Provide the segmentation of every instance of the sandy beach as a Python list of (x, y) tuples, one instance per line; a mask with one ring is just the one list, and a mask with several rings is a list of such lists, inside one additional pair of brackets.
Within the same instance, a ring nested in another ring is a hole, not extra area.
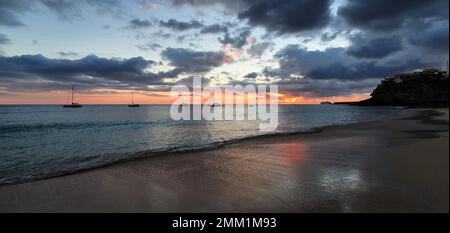
[(0, 212), (449, 212), (449, 172), (448, 109), (405, 109), (401, 114), (380, 120), (325, 128), (320, 132), (311, 134), (270, 137), (251, 140), (210, 151), (180, 154), (169, 154), (151, 158), (133, 161), (66, 176), (13, 185), (0, 186)]

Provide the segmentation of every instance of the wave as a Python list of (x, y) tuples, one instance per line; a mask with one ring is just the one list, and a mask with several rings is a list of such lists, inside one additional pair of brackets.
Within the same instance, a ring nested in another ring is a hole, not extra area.
[(105, 127), (126, 126), (133, 125), (137, 126), (144, 125), (154, 125), (164, 123), (160, 121), (153, 121), (151, 122), (116, 122), (112, 123), (104, 122), (97, 122), (67, 123), (63, 123), (41, 124), (18, 124), (4, 125), (0, 126), (0, 134), (22, 132), (38, 131), (45, 130), (78, 129), (82, 129), (98, 127)]
[(10, 185), (34, 181), (56, 177), (69, 175), (91, 170), (109, 166), (125, 162), (170, 154), (181, 154), (208, 151), (218, 149), (228, 145), (242, 143), (253, 140), (264, 139), (276, 137), (299, 135), (303, 135), (321, 132), (324, 128), (315, 128), (310, 130), (291, 132), (280, 132), (250, 136), (215, 142), (199, 146), (181, 146), (143, 151), (126, 155), (125, 154), (122, 158), (112, 159), (107, 155), (103, 155), (98, 157), (84, 158), (80, 158), (75, 161), (70, 162), (87, 164), (83, 166), (73, 167), (69, 169), (63, 169), (56, 171), (47, 173), (43, 172), (31, 174), (24, 176), (17, 176), (0, 179), (0, 185)]
[[(0, 185), (21, 183), (54, 177), (67, 175), (103, 167), (132, 160), (141, 159), (173, 153), (187, 153), (214, 150), (229, 145), (248, 141), (274, 137), (308, 134), (319, 132), (328, 127), (335, 125), (342, 125), (375, 120), (396, 114), (394, 112), (391, 114), (384, 114), (371, 119), (363, 120), (360, 119), (347, 122), (336, 123), (308, 129), (294, 129), (288, 132), (284, 131), (265, 134), (261, 134), (246, 136), (225, 140), (206, 143), (199, 146), (187, 145), (182, 145), (142, 151), (135, 153), (106, 153), (102, 155), (89, 156), (89, 158), (83, 157), (72, 157), (67, 160), (41, 164), (31, 168), (13, 168), (0, 172)], [(168, 127), (173, 123), (162, 120), (161, 121), (133, 122), (129, 121), (115, 122), (58, 123), (50, 124), (9, 125), (0, 126), (0, 137), (5, 136), (7, 137), (9, 132), (16, 132), (52, 129), (83, 129), (91, 127), (105, 127), (137, 125), (144, 125), (163, 124)], [(25, 172), (19, 173), (21, 169)]]

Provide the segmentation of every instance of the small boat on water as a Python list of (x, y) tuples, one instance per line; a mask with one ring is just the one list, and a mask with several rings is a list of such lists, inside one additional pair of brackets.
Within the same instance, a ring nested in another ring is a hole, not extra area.
[(216, 103), (214, 96), (213, 98), (213, 104), (210, 105), (211, 108), (220, 107), (220, 104)]
[(134, 101), (134, 91), (132, 94), (132, 103), (127, 106), (130, 107), (140, 107), (140, 105), (139, 104), (135, 104)]
[(77, 103), (74, 102), (74, 87), (72, 84), (71, 100), (71, 104), (67, 104), (62, 106), (65, 108), (81, 108), (82, 106), (81, 104)]

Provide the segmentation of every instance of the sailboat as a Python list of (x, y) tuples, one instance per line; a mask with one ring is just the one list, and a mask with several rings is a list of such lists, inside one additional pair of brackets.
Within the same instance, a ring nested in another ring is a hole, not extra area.
[(213, 104), (210, 105), (210, 107), (215, 108), (216, 107), (220, 107), (220, 104), (216, 103), (215, 98), (215, 96), (213, 96)]
[(128, 104), (128, 107), (140, 107), (140, 105), (139, 104), (135, 104), (134, 101), (134, 91), (132, 94), (132, 102), (129, 106)]
[(75, 103), (74, 100), (74, 87), (72, 84), (71, 100), (71, 104), (69, 105), (63, 105), (64, 108), (80, 108), (83, 106), (78, 103)]

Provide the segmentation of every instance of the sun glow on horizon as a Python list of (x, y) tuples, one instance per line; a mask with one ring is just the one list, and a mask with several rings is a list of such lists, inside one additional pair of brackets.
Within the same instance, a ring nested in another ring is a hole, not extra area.
[[(134, 102), (141, 104), (172, 104), (177, 98), (170, 96), (170, 91), (160, 92), (137, 91), (119, 90), (97, 89), (98, 90), (84, 91), (75, 94), (75, 102), (82, 104), (118, 104), (118, 105), (131, 103), (132, 94), (134, 93)], [(19, 105), (24, 104), (66, 104), (70, 102), (70, 92), (56, 91), (50, 92), (40, 92), (18, 93), (8, 93), (8, 95), (2, 95), (0, 92), (0, 105), (10, 105), (15, 104)], [(348, 96), (316, 97), (298, 96), (285, 93), (278, 93), (279, 104), (318, 104), (325, 101), (334, 102), (346, 102), (359, 101), (370, 97), (369, 93), (355, 94)], [(206, 101), (209, 97), (203, 97), (202, 103)], [(245, 97), (245, 102), (247, 102), (247, 94)], [(226, 99), (222, 96), (222, 100)]]

